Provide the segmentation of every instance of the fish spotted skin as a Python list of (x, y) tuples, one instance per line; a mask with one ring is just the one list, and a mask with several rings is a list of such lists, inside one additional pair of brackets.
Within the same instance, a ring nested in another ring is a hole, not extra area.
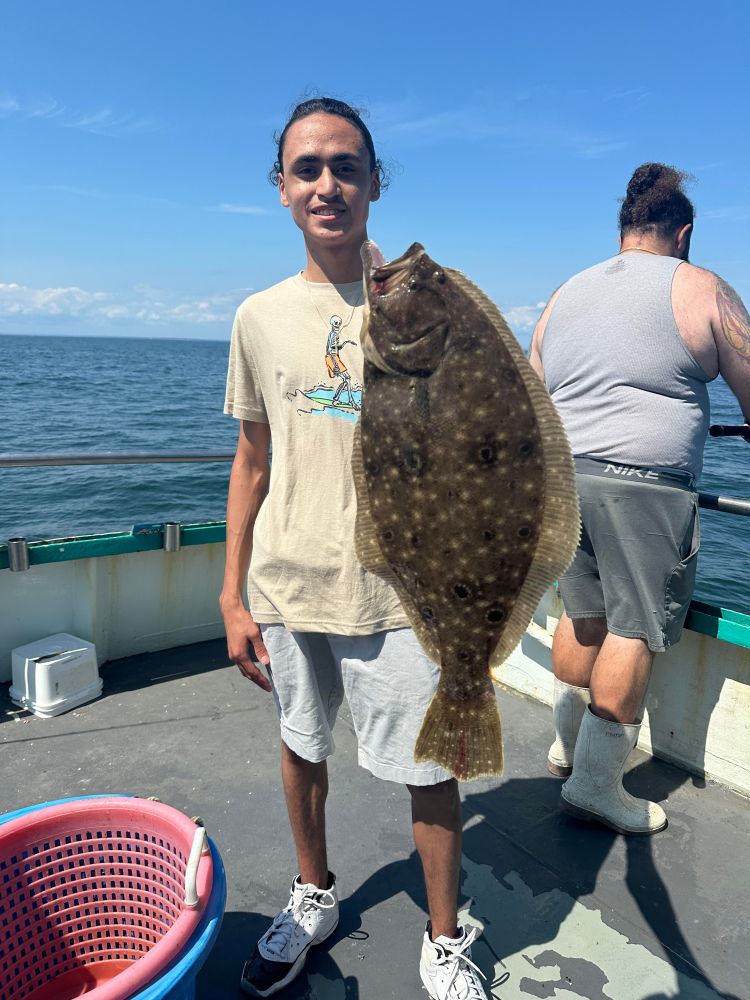
[[(543, 592), (572, 560), (578, 540), (579, 522), (573, 463), (562, 425), (547, 393), (495, 306), (460, 273), (438, 266), (416, 243), (398, 261), (367, 268), (367, 313), (362, 334), (365, 385), (353, 464), (358, 500), (357, 551), (363, 564), (393, 584), (422, 646), (441, 667), (441, 679), (416, 743), (415, 760), (435, 760), (460, 779), (502, 773), (502, 739), (489, 666), (498, 668), (519, 641)], [(379, 256), (373, 244), (363, 250), (366, 266)]]

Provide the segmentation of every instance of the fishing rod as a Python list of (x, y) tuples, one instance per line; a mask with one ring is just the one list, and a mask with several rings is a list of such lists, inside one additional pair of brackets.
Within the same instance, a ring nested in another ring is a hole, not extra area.
[(740, 436), (750, 443), (750, 424), (742, 425), (714, 425), (710, 426), (709, 431), (710, 436), (715, 437)]

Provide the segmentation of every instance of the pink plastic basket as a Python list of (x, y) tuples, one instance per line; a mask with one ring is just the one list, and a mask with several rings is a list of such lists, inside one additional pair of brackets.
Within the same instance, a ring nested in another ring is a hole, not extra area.
[(177, 810), (163, 804), (135, 798), (116, 797), (77, 800), (30, 812), (0, 826), (0, 997), (4, 1000), (71, 1000), (85, 995), (91, 1000), (126, 1000), (152, 982), (187, 946), (210, 894), (213, 872), (205, 831)]

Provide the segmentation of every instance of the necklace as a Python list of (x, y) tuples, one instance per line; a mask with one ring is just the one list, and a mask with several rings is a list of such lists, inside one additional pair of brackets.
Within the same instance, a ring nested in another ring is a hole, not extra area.
[(634, 246), (632, 247), (624, 248), (620, 251), (618, 255), (626, 252), (635, 250), (655, 255), (661, 255), (656, 252), (639, 246)]
[[(361, 289), (353, 305), (346, 321), (342, 320), (340, 329), (345, 329), (351, 322), (357, 307), (362, 303), (363, 295), (363, 289)], [(321, 312), (313, 296), (309, 287), (309, 283), (305, 280), (305, 286), (311, 301), (317, 313), (326, 327), (330, 327), (330, 316), (327, 320)]]

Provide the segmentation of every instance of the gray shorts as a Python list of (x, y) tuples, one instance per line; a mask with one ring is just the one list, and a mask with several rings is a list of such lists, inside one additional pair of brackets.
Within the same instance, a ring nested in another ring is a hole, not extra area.
[(606, 617), (608, 631), (617, 635), (644, 639), (652, 651), (661, 652), (679, 640), (694, 589), (700, 538), (698, 500), (691, 476), (668, 470), (643, 468), (576, 458), (577, 483), (581, 508), (582, 531), (579, 547), (571, 567), (559, 578), (559, 591), (570, 619)]
[(416, 785), (433, 785), (450, 779), (450, 773), (433, 763), (416, 763), (412, 755), (420, 727), (439, 680), (440, 669), (425, 655), (411, 628), (396, 629), (363, 636), (352, 636), (288, 631), (283, 625), (260, 625), (270, 659), (269, 674), (280, 719), (281, 735), (285, 744), (300, 757), (316, 763), (325, 759), (335, 750), (332, 730), (345, 693), (359, 744), (358, 762), (378, 778)]

